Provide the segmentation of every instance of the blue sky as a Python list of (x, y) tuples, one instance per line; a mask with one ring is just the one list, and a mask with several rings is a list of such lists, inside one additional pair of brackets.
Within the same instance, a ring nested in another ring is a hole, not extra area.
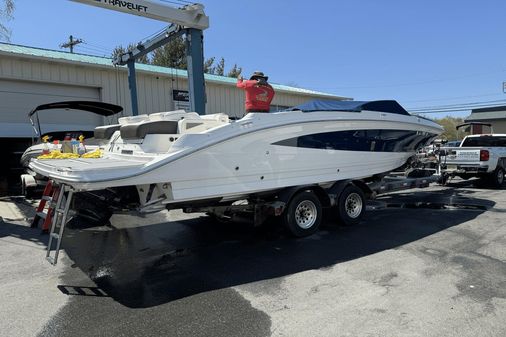
[[(293, 85), (349, 97), (359, 100), (378, 99), (395, 99), (408, 108), (413, 108), (472, 102), (506, 100), (506, 95), (502, 90), (502, 82), (506, 80), (506, 41), (503, 37), (506, 31), (506, 1), (495, 0), (477, 1), (470, 0), (422, 1), (389, 0), (305, 1), (282, 1), (202, 0), (212, 25), (205, 33), (205, 56), (224, 57), (229, 67), (238, 62), (246, 76), (255, 70), (261, 70), (268, 74), (272, 82)], [(164, 27), (164, 23), (88, 6), (65, 0), (17, 0), (13, 21), (7, 23), (12, 31), (11, 43), (55, 49), (71, 34), (89, 43), (76, 50), (84, 53), (106, 55), (114, 46), (139, 41)], [(451, 114), (458, 116), (469, 114), (464, 112)]]

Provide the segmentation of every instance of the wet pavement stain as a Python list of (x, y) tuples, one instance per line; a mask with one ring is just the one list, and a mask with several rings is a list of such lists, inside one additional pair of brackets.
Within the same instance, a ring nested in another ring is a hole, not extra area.
[[(290, 238), (278, 227), (268, 226), (258, 229), (236, 224), (222, 224), (205, 217), (172, 222), (155, 223), (140, 227), (111, 228), (96, 230), (90, 229), (82, 230), (73, 225), (66, 233), (63, 245), (66, 252), (75, 263), (59, 284), (69, 291), (70, 301), (47, 325), (41, 336), (76, 336), (85, 335), (118, 336), (171, 335), (178, 336), (255, 336), (270, 335), (271, 322), (268, 315), (254, 308), (231, 287), (247, 284), (252, 293), (277, 291), (284, 276), (307, 270), (327, 268), (336, 264), (389, 249), (393, 249), (472, 219), (479, 215), (483, 210), (462, 210), (457, 218), (451, 211), (435, 212), (430, 209), (388, 209), (366, 214), (363, 222), (353, 227), (337, 227), (329, 225), (311, 238), (299, 239)], [(388, 286), (397, 275), (386, 275), (380, 282)], [(84, 278), (77, 270), (83, 271), (89, 278)], [(91, 294), (100, 292), (100, 297)], [(406, 221), (410, 216), (414, 221)], [(476, 205), (480, 200), (473, 200)]]
[[(470, 253), (466, 255), (458, 255), (452, 258), (452, 262), (460, 266), (466, 275), (456, 284), (461, 296), (466, 296), (484, 304), (487, 312), (494, 312), (494, 307), (492, 300), (496, 298), (506, 299), (506, 263), (477, 253)], [(493, 267), (494, 275), (487, 272)]]
[(266, 314), (251, 307), (250, 303), (243, 298), (234, 289), (222, 289), (153, 307), (140, 309), (133, 309), (122, 305), (109, 299), (74, 296), (46, 326), (39, 336), (43, 337), (60, 336), (207, 336), (270, 336), (270, 319)]

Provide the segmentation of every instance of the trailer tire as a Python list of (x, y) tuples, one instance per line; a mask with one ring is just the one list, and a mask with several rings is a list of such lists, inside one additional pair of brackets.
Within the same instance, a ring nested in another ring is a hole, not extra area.
[(502, 167), (498, 167), (490, 176), (490, 181), (493, 187), (498, 188), (499, 188), (503, 185), (505, 177), (505, 172), (503, 168)]
[(293, 236), (298, 237), (305, 237), (314, 234), (318, 229), (322, 220), (322, 205), (318, 197), (312, 191), (304, 191), (298, 193), (291, 199), (287, 208), (284, 213), (283, 218), (284, 224)]
[(337, 208), (339, 220), (342, 225), (349, 226), (354, 225), (359, 223), (364, 215), (366, 203), (365, 202), (365, 197), (363, 191), (355, 185), (348, 185), (342, 192), (339, 197), (338, 202)]

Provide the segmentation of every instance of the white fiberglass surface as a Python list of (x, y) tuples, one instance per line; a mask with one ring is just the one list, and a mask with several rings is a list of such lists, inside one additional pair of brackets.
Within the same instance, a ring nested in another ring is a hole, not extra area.
[(141, 169), (146, 164), (147, 160), (123, 159), (106, 157), (104, 158), (87, 158), (40, 160), (33, 160), (29, 165), (31, 169), (40, 174), (53, 178), (77, 182), (82, 181), (91, 181), (103, 179), (109, 179), (113, 180), (118, 177), (125, 175), (133, 174)]
[(326, 131), (382, 128), (439, 133), (440, 129), (434, 123), (414, 117), (373, 112), (363, 113), (348, 113), (318, 112), (312, 113), (285, 112), (272, 114), (250, 114), (239, 121), (197, 134), (181, 135), (168, 152), (155, 155), (123, 155), (107, 153), (104, 158), (83, 160), (79, 159), (65, 160), (37, 161), (31, 165), (35, 171), (78, 184), (85, 183), (103, 187), (160, 183), (171, 183), (175, 199), (185, 199), (248, 192), (301, 184), (329, 182), (335, 180), (366, 177), (394, 169), (404, 163), (411, 153), (381, 153), (312, 149), (272, 145), (289, 137)]

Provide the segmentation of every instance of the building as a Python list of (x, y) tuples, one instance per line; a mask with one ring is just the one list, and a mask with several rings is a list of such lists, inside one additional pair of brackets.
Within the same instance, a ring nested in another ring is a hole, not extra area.
[[(31, 137), (32, 130), (28, 122), (27, 113), (36, 106), (45, 103), (69, 100), (97, 100), (124, 106), (126, 116), (131, 114), (131, 106), (126, 67), (114, 67), (110, 58), (100, 57), (0, 43), (0, 137)], [(185, 94), (188, 87), (186, 71), (144, 64), (136, 64), (139, 114), (167, 111), (187, 107)], [(244, 113), (244, 92), (235, 87), (236, 79), (227, 77), (205, 74), (207, 98), (206, 113), (224, 112), (232, 116), (241, 117)], [(276, 94), (273, 103), (273, 110), (294, 106), (311, 99), (323, 99), (342, 100), (347, 98), (305, 89), (273, 84)], [(87, 117), (66, 114), (62, 112), (47, 117), (46, 127), (51, 128), (49, 124), (93, 126), (106, 122)]]
[[(28, 113), (36, 106), (46, 103), (73, 100), (96, 100), (124, 106), (123, 116), (132, 114), (126, 67), (114, 67), (110, 58), (85, 55), (31, 47), (0, 43), (0, 139), (1, 155), (9, 161), (8, 165), (3, 165), (0, 177), (11, 176), (16, 177), (20, 175), (11, 169), (17, 165), (19, 155), (29, 144), (34, 133), (28, 118)], [(142, 114), (188, 108), (187, 71), (137, 63), (136, 67), (139, 114)], [(206, 114), (223, 112), (235, 117), (242, 117), (244, 113), (244, 92), (235, 87), (236, 79), (227, 77), (206, 74)], [(95, 126), (115, 122), (87, 113), (78, 114), (65, 111), (52, 111), (41, 115), (42, 132), (60, 130), (92, 130)], [(300, 88), (274, 84), (276, 94), (272, 104), (272, 110), (278, 110), (300, 104), (308, 100), (317, 99), (344, 100), (348, 98)]]
[[(481, 108), (477, 109), (473, 109), (471, 115), (465, 119), (465, 122), (473, 122), (490, 123), (492, 127), (494, 133), (501, 133), (506, 134), (506, 106), (498, 106), (500, 107)], [(480, 125), (473, 125), (471, 134), (479, 134), (487, 131), (488, 128)]]

